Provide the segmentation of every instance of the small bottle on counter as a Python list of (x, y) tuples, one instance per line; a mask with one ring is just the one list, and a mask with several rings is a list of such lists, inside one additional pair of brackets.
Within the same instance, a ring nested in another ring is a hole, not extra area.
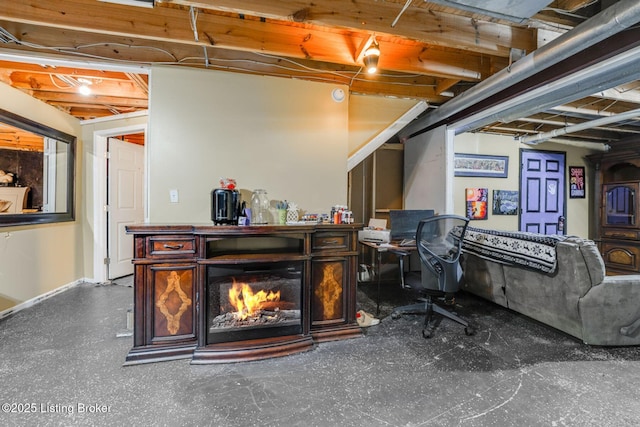
[(336, 206), (336, 209), (334, 213), (334, 224), (339, 224), (341, 223), (342, 213), (339, 206)]

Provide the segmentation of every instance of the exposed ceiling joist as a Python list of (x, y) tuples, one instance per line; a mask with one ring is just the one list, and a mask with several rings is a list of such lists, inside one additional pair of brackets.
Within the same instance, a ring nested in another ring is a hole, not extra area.
[[(498, 73), (506, 74), (505, 89), (515, 83), (515, 71), (529, 60), (512, 53), (521, 52), (539, 61), (544, 46), (583, 23), (588, 22), (602, 10), (609, 9), (611, 26), (624, 20), (613, 12), (635, 1), (567, 0), (524, 2), (513, 0), (448, 0), (444, 1), (364, 0), (353, 2), (286, 0), (156, 0), (154, 7), (135, 7), (92, 0), (38, 1), (5, 0), (0, 11), (0, 80), (83, 119), (145, 110), (148, 102), (147, 68), (152, 64), (206, 68), (223, 71), (301, 79), (348, 85), (352, 93), (417, 99), (437, 108), (422, 115), (437, 115), (453, 108)], [(613, 85), (560, 105), (521, 110), (525, 119), (550, 108), (564, 117), (557, 122), (588, 120), (574, 117), (578, 111), (593, 118), (620, 113), (640, 106), (639, 86), (634, 75), (629, 80), (604, 83)], [(378, 75), (365, 75), (360, 53), (366, 42), (375, 36), (381, 50)], [(634, 124), (625, 123), (581, 132), (565, 138), (615, 138), (634, 131)], [(507, 126), (487, 123), (486, 131), (513, 128), (512, 135), (545, 132), (557, 125), (524, 120)], [(101, 80), (90, 97), (77, 96), (74, 85), (52, 84), (60, 78), (73, 82), (80, 78)], [(509, 4), (509, 14), (524, 19), (522, 23), (496, 16), (495, 12), (505, 10)], [(47, 67), (28, 59), (48, 57)], [(491, 91), (512, 97), (514, 93), (502, 89)], [(86, 67), (71, 66), (85, 62)], [(599, 61), (595, 56), (589, 65)], [(484, 131), (481, 125), (473, 131)]]

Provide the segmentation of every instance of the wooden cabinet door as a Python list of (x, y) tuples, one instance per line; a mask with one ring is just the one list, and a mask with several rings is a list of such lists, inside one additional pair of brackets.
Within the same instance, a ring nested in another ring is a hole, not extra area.
[(612, 273), (633, 274), (640, 272), (640, 247), (636, 244), (630, 243), (626, 244), (622, 241), (614, 242), (616, 241), (603, 241), (602, 248), (603, 258), (608, 272)]
[(338, 258), (318, 258), (313, 260), (312, 265), (311, 308), (311, 323), (312, 327), (346, 322), (347, 316), (346, 310), (349, 295), (345, 288), (345, 284), (349, 283), (348, 278), (349, 266), (348, 259), (344, 257)]
[(153, 315), (149, 317), (149, 330), (150, 344), (167, 344), (171, 342), (181, 342), (187, 340), (194, 340), (196, 336), (196, 301), (195, 294), (196, 264), (178, 263), (174, 264), (156, 264), (148, 267), (149, 293), (152, 297), (147, 300), (153, 305), (147, 309)]

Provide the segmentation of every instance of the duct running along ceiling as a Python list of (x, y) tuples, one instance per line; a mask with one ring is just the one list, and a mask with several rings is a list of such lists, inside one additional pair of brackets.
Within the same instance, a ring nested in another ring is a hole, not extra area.
[(525, 22), (534, 15), (547, 6), (553, 1), (549, 0), (494, 0), (490, 1), (482, 0), (428, 0), (429, 2), (458, 9), (519, 23)]

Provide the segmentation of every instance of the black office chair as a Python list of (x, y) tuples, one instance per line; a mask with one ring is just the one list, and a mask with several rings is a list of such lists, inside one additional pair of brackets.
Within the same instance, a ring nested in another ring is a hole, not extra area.
[(462, 272), (459, 262), (463, 237), (469, 220), (463, 217), (454, 215), (441, 215), (421, 220), (418, 225), (416, 235), (416, 245), (421, 262), (435, 277), (436, 281), (423, 278), (421, 272), (412, 272), (404, 273), (404, 259), (411, 253), (407, 251), (396, 251), (400, 258), (400, 268), (403, 279), (401, 283), (403, 287), (419, 290), (425, 297), (419, 299), (420, 303), (395, 308), (391, 315), (395, 320), (405, 314), (425, 314), (424, 328), (422, 332), (424, 338), (430, 338), (435, 328), (440, 322), (442, 318), (434, 318), (434, 313), (454, 321), (464, 326), (466, 336), (475, 334), (475, 328), (468, 321), (461, 318), (454, 313), (435, 304), (434, 298), (442, 300), (446, 306), (453, 307), (455, 303), (455, 294), (459, 289), (462, 277)]

